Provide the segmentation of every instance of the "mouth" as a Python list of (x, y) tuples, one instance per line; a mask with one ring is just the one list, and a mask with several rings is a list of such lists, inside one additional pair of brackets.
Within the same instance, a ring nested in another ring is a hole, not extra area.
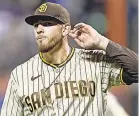
[(48, 38), (46, 36), (40, 35), (37, 37), (37, 40), (43, 39), (44, 38)]

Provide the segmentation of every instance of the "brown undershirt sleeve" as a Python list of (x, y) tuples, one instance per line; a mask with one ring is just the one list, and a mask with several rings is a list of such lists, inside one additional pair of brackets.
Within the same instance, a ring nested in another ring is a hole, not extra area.
[(112, 41), (111, 40), (108, 44), (106, 51), (106, 53), (109, 57), (114, 58), (117, 62), (118, 63), (122, 66), (123, 70), (122, 78), (125, 84), (126, 83), (128, 85), (132, 84), (133, 83), (138, 83), (138, 55), (136, 53), (129, 49), (116, 43)]

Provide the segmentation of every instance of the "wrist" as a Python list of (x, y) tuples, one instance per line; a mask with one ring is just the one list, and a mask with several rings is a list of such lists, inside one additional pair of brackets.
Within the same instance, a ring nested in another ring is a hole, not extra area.
[(110, 40), (107, 38), (101, 35), (100, 34), (99, 39), (100, 39), (99, 46), (100, 49), (106, 51), (106, 49)]

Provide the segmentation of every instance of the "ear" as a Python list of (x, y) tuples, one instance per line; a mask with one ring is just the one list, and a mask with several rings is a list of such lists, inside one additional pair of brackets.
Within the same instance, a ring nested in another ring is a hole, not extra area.
[(64, 24), (62, 30), (62, 34), (64, 37), (68, 35), (71, 29), (71, 25), (67, 23), (68, 24)]

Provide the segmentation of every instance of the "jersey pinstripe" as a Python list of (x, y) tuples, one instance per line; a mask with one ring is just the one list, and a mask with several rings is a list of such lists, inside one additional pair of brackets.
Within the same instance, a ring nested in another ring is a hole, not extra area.
[(61, 116), (103, 116), (106, 108), (106, 97), (108, 88), (112, 86), (122, 84), (122, 77), (120, 76), (122, 72), (121, 67), (114, 60), (107, 57), (104, 51), (98, 51), (84, 50), (76, 49), (72, 48), (72, 51), (66, 61), (59, 65), (55, 65), (49, 64), (44, 60), (42, 56), (38, 54), (23, 64), (20, 65), (12, 71), (5, 96), (4, 102), (2, 107), (1, 114), (3, 116)]

